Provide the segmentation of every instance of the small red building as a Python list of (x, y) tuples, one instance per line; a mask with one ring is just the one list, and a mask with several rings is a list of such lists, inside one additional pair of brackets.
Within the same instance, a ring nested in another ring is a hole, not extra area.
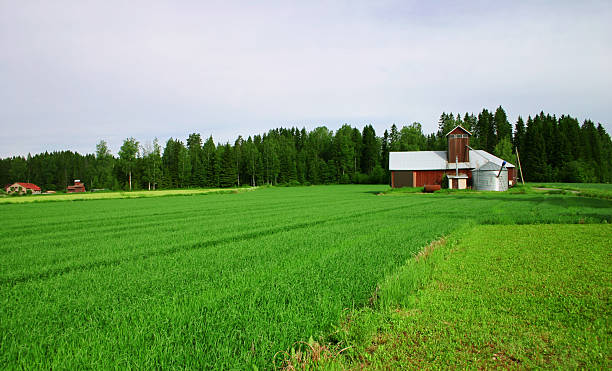
[(469, 145), (469, 139), (472, 134), (461, 126), (457, 126), (447, 134), (448, 151), (425, 151), (389, 152), (389, 169), (391, 173), (391, 186), (395, 188), (404, 187), (422, 187), (426, 185), (441, 185), (445, 173), (449, 181), (449, 188), (458, 189), (465, 189), (472, 186), (472, 173), (487, 164), (487, 169), (493, 166), (503, 170), (507, 176), (506, 188), (515, 184), (516, 180), (516, 171), (515, 166), (483, 150), (474, 150)]
[(18, 182), (5, 186), (5, 191), (8, 193), (12, 193), (25, 194), (29, 191), (33, 194), (40, 194), (41, 192), (41, 188), (36, 185), (31, 183)]
[(86, 192), (84, 184), (79, 180), (75, 180), (74, 183), (74, 185), (70, 186), (67, 187), (66, 192), (69, 193), (77, 193)]

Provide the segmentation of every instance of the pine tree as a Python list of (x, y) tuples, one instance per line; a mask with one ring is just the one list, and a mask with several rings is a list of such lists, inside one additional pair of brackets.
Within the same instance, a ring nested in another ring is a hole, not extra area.
[(599, 137), (599, 141), (601, 145), (602, 170), (600, 180), (602, 182), (610, 183), (612, 180), (612, 141), (610, 137), (606, 132), (602, 125), (598, 123), (597, 130)]
[(599, 134), (594, 124), (591, 120), (585, 120), (581, 128), (582, 135), (585, 145), (585, 161), (590, 164), (594, 171), (594, 178), (590, 181), (597, 182), (602, 180), (602, 164), (603, 160), (602, 156), (602, 148)]
[(243, 146), (243, 150), (245, 169), (245, 173), (251, 186), (256, 186), (257, 184), (256, 180), (258, 157), (259, 153), (250, 135), (247, 140)]
[(500, 105), (496, 110), (494, 116), (494, 125), (496, 136), (495, 145), (503, 139), (506, 138), (511, 139), (512, 131), (512, 126), (508, 121), (507, 116), (505, 112)]
[(176, 141), (171, 137), (166, 143), (163, 153), (162, 157), (163, 171), (163, 184), (164, 188), (178, 188), (179, 179), (178, 150), (178, 141)]
[(523, 120), (521, 116), (519, 116), (517, 122), (515, 126), (515, 130), (513, 138), (513, 147), (518, 148), (519, 154), (522, 153), (524, 145), (525, 135), (525, 125)]
[(202, 144), (202, 140), (200, 134), (193, 133), (188, 136), (187, 142), (187, 147), (189, 156), (191, 163), (191, 172), (189, 181), (189, 185), (196, 187), (201, 187), (205, 186), (205, 174), (203, 154)]
[(177, 147), (178, 151), (177, 155), (178, 177), (178, 188), (185, 188), (190, 186), (191, 177), (192, 175), (192, 162), (190, 157), (189, 152), (182, 142), (177, 141)]
[(525, 154), (522, 156), (525, 180), (534, 181), (547, 181), (546, 175), (548, 175), (545, 142), (542, 127), (543, 125), (540, 116), (536, 116), (533, 120), (529, 116), (527, 123), (525, 145)]
[(354, 150), (354, 157), (352, 173), (353, 173), (353, 179), (355, 180), (358, 173), (362, 171), (362, 167), (361, 165), (362, 161), (363, 149), (363, 137), (361, 132), (357, 128), (353, 128), (351, 138)]
[(212, 187), (218, 187), (217, 171), (218, 165), (217, 161), (216, 148), (212, 135), (211, 135), (204, 144), (203, 149), (203, 164), (204, 182), (205, 186)]
[(463, 121), (462, 127), (469, 131), (469, 132), (473, 133), (477, 121), (476, 117), (472, 114), (468, 114), (467, 111), (464, 116)]
[(381, 163), (383, 168), (386, 172), (386, 174), (388, 174), (389, 164), (389, 142), (388, 144), (389, 138), (388, 132), (389, 131), (385, 130), (383, 136), (381, 146)]
[(377, 140), (376, 135), (374, 128), (370, 125), (366, 125), (363, 130), (362, 137), (362, 146), (361, 171), (362, 173), (370, 175), (373, 171), (375, 167), (379, 164), (379, 160), (380, 146)]
[(483, 110), (478, 116), (478, 117), (474, 134), (476, 141), (480, 148), (485, 150), (488, 152), (493, 152), (496, 142), (496, 137), (494, 124), (493, 120), (493, 116), (487, 109), (483, 109)]
[(352, 131), (351, 127), (345, 124), (337, 131), (334, 140), (335, 161), (339, 174), (341, 183), (348, 183), (350, 179), (349, 174), (354, 166), (354, 158), (355, 154), (352, 139)]
[(220, 186), (223, 187), (230, 187), (236, 185), (237, 176), (236, 173), (236, 164), (232, 148), (228, 142), (222, 147), (220, 147), (221, 157), (221, 162), (219, 178)]

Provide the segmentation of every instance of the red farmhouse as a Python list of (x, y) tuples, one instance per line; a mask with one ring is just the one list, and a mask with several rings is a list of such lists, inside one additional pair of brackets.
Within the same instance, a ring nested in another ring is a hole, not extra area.
[(28, 192), (28, 189), (33, 194), (40, 194), (41, 192), (41, 188), (36, 185), (31, 183), (18, 182), (6, 186), (4, 190), (8, 193), (15, 193), (24, 194)]

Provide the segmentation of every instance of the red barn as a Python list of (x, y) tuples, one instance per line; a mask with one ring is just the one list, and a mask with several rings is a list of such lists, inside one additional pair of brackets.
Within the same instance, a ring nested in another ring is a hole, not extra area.
[[(474, 150), (469, 145), (469, 140), (472, 134), (461, 126), (457, 126), (447, 134), (448, 151), (427, 151), (389, 152), (389, 169), (391, 173), (391, 186), (395, 188), (404, 187), (421, 187), (425, 185), (441, 185), (443, 176), (446, 174), (449, 180), (449, 188), (458, 189), (465, 189), (472, 186), (472, 173), (486, 164), (488, 169), (492, 166), (497, 166), (500, 170), (505, 161), (483, 150)], [(508, 184), (504, 187), (515, 185), (516, 180), (516, 170), (514, 165), (506, 162), (502, 170), (507, 173)]]
[(68, 186), (66, 192), (69, 193), (77, 193), (86, 192), (84, 184), (79, 180), (75, 180), (74, 183), (74, 185), (70, 186)]

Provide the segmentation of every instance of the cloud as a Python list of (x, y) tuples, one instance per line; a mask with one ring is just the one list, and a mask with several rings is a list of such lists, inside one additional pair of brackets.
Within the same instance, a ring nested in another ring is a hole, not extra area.
[(125, 137), (133, 136), (142, 141), (173, 136), (183, 138), (195, 131), (223, 142), (283, 125), (314, 127), (325, 123), (333, 130), (345, 122), (360, 126), (371, 122), (380, 134), (390, 125), (420, 121), (427, 132), (435, 130), (440, 112), (474, 112), (503, 105), (512, 119), (541, 111), (594, 119), (611, 128), (610, 87), (612, 76), (607, 65), (611, 59), (612, 31), (608, 22), (612, 12), (606, 2), (532, 2), (521, 4), (387, 1), (377, 2), (166, 2), (162, 1), (46, 2), (4, 2), (0, 6), (0, 128), (5, 133), (0, 140), (0, 156), (59, 149), (93, 152), (97, 140), (107, 139), (115, 152)]

